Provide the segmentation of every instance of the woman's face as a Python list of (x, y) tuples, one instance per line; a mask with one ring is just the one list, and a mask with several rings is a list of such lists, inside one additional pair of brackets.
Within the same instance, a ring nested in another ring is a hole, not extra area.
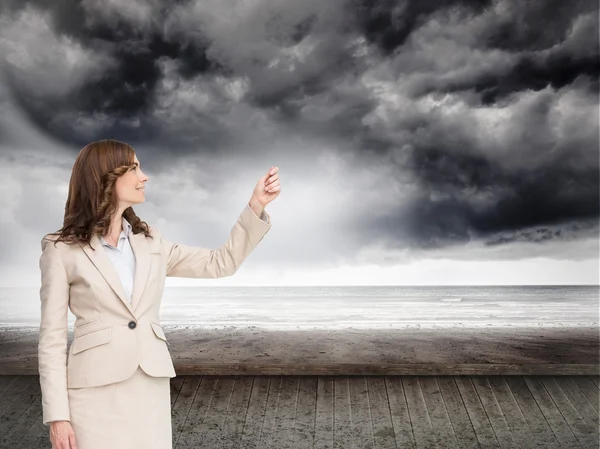
[(145, 195), (143, 187), (148, 178), (142, 171), (138, 158), (136, 155), (134, 161), (136, 166), (128, 171), (116, 180), (116, 190), (118, 201), (125, 204), (126, 207), (136, 204), (141, 203), (145, 201)]

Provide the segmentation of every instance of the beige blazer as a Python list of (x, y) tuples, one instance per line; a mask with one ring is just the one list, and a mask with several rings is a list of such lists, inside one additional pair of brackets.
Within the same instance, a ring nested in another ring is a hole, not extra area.
[[(163, 237), (158, 229), (151, 227), (152, 237), (146, 238), (143, 233), (130, 235), (130, 243), (136, 259), (135, 273), (131, 304), (126, 296), (117, 272), (105, 253), (98, 237), (94, 236), (90, 241), (95, 251), (88, 245), (58, 243), (54, 246), (55, 237), (48, 234), (42, 239), (42, 254), (39, 262), (41, 273), (41, 318), (38, 353), (44, 424), (57, 420), (70, 420), (67, 388), (92, 387), (122, 381), (133, 375), (139, 365), (151, 376), (175, 377), (175, 373), (166, 338), (159, 320), (159, 310), (166, 276), (193, 278), (219, 278), (233, 275), (245, 259), (271, 228), (270, 216), (264, 211), (260, 219), (247, 204), (232, 229), (225, 245), (217, 249), (193, 247), (171, 242)], [(73, 339), (67, 354), (68, 308), (76, 318)]]

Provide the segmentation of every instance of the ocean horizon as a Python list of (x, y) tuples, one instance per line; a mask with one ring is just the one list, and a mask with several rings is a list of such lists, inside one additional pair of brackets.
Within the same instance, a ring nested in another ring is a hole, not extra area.
[[(365, 328), (382, 329), (416, 327), (499, 327), (596, 326), (600, 321), (600, 287), (595, 285), (575, 286), (372, 286), (297, 286), (205, 287), (191, 286), (165, 287), (160, 314), (161, 324), (168, 326), (196, 326), (212, 328), (232, 327), (258, 327), (266, 329), (316, 329)], [(39, 287), (0, 287), (0, 327), (38, 327), (40, 320)], [(68, 321), (71, 328), (75, 317), (69, 312)]]

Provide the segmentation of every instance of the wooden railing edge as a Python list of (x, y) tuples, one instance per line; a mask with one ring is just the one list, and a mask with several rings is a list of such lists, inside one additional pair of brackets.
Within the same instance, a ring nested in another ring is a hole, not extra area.
[[(251, 364), (247, 363), (209, 364), (175, 362), (175, 369), (178, 376), (189, 375), (216, 375), (220, 376), (235, 375), (315, 375), (319, 376), (364, 375), (600, 375), (600, 365), (596, 364), (468, 364), (439, 364), (435, 363), (413, 364), (351, 364), (339, 363), (307, 364), (273, 363)], [(0, 375), (39, 375), (37, 368), (15, 364), (0, 364)]]

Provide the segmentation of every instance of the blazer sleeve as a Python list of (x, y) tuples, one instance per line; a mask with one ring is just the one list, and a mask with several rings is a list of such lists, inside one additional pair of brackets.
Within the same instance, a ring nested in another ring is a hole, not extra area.
[(43, 248), (39, 263), (41, 274), (40, 298), (41, 302), (41, 320), (39, 336), (38, 355), (40, 382), (42, 396), (43, 424), (48, 426), (50, 421), (65, 420), (70, 421), (70, 417), (67, 388), (67, 350), (69, 285), (66, 272), (61, 259), (59, 248), (54, 246), (54, 241), (42, 242)]
[(167, 259), (167, 269), (166, 276), (190, 278), (219, 278), (233, 275), (249, 254), (267, 234), (271, 227), (271, 217), (265, 210), (259, 218), (247, 203), (231, 230), (227, 242), (223, 246), (217, 249), (199, 248), (171, 242), (160, 235), (162, 250)]

